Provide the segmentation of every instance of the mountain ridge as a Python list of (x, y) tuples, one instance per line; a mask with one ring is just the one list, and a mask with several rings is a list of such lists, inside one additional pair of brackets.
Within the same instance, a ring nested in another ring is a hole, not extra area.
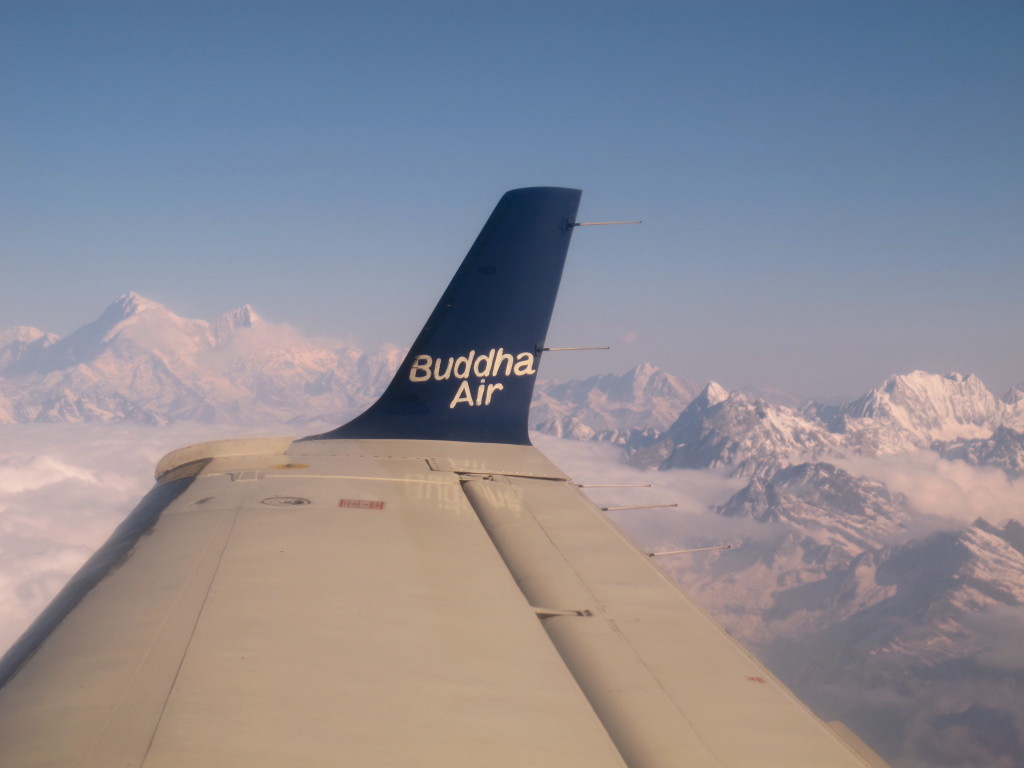
[[(210, 322), (179, 317), (162, 305), (133, 292), (121, 296), (92, 321), (62, 339), (40, 334), (26, 344), (24, 333), (0, 347), (0, 417), (8, 421), (136, 421), (156, 424), (184, 420), (240, 424), (260, 420), (286, 421), (321, 418), (344, 418), (369, 401), (386, 383), (399, 360), (398, 350), (386, 349), (370, 355), (341, 343), (315, 344), (286, 324), (267, 323), (248, 305), (227, 312)], [(16, 336), (6, 331), (0, 339)]]

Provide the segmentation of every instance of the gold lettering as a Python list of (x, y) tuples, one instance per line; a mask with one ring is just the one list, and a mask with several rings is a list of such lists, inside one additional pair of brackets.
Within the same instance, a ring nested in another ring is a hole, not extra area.
[[(491, 375), (491, 367), (496, 351), (492, 348), (487, 354), (483, 354), (477, 357), (473, 364), (473, 372), (477, 377), (484, 378)], [(481, 362), (484, 365), (481, 367)]]
[(409, 372), (409, 380), (412, 382), (418, 382), (427, 381), (431, 379), (430, 370), (430, 365), (432, 358), (428, 355), (417, 355), (413, 362)]
[(524, 352), (517, 355), (514, 371), (516, 376), (529, 375), (536, 373), (534, 366), (535, 359), (533, 354), (528, 352)]
[(484, 405), (490, 405), (492, 396), (495, 391), (503, 390), (503, 383), (493, 383), (487, 385), (487, 390)]
[(498, 348), (495, 355), (493, 366), (492, 375), (500, 375), (500, 367), (505, 363), (505, 370), (504, 375), (508, 376), (512, 375), (514, 360), (512, 355), (504, 352), (503, 348)]
[(451, 374), (454, 360), (449, 356), (447, 366), (443, 375), (440, 372), (441, 360), (439, 357), (434, 364), (434, 379), (439, 381), (448, 379)]
[(459, 386), (455, 396), (449, 406), (452, 410), (458, 403), (466, 403), (471, 406), (474, 404), (470, 387), (467, 381), (463, 380)]
[(468, 378), (471, 372), (473, 360), (475, 355), (475, 351), (470, 351), (467, 356), (461, 356), (456, 359), (454, 365), (454, 374), (456, 378), (463, 379)]

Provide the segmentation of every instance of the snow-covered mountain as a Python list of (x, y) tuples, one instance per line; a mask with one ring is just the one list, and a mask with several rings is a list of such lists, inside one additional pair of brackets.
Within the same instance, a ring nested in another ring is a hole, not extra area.
[[(372, 353), (339, 343), (308, 339), (294, 327), (266, 322), (248, 304), (210, 321), (183, 318), (157, 303), (131, 292), (115, 301), (95, 320), (63, 339), (29, 327), (0, 332), (0, 422), (91, 422), (130, 421), (160, 424), (184, 420), (235, 423), (326, 420), (339, 421), (351, 416), (381, 392), (401, 360), (401, 350), (387, 349)], [(608, 374), (579, 381), (539, 383), (530, 420), (532, 428), (558, 436), (618, 443), (667, 428), (697, 392), (694, 387), (647, 363), (622, 374)]]
[(44, 332), (36, 328), (25, 326), (20, 326), (11, 329), (0, 331), (0, 371), (12, 366), (24, 357), (37, 354), (37, 350), (42, 349), (56, 342), (59, 337)]
[[(935, 446), (935, 450), (976, 463), (986, 461), (1005, 468), (1020, 467), (1021, 424), (1024, 420), (1024, 399), (1016, 389), (1001, 399), (994, 396), (976, 376), (941, 375), (918, 372), (892, 377), (880, 387), (847, 404), (834, 407), (812, 403), (799, 411), (736, 391), (730, 392), (711, 381), (667, 429), (636, 430), (625, 439), (626, 459), (635, 466), (690, 469), (721, 468), (736, 476), (763, 474), (794, 463), (831, 457), (897, 455)], [(997, 433), (998, 444), (988, 444)]]
[(914, 514), (905, 498), (888, 490), (882, 482), (853, 475), (829, 463), (819, 462), (787, 466), (764, 476), (754, 477), (725, 503), (713, 510), (725, 520), (712, 539), (691, 541), (692, 547), (732, 543), (732, 550), (715, 552), (678, 563), (676, 574), (712, 611), (732, 617), (727, 627), (748, 642), (761, 644), (776, 639), (793, 637), (830, 625), (852, 611), (886, 597), (890, 592), (862, 577), (864, 568), (872, 568), (882, 552), (893, 543), (908, 540), (907, 525)]
[(641, 364), (621, 375), (607, 374), (574, 381), (562, 382), (541, 381), (537, 385), (530, 415), (530, 428), (550, 435), (582, 440), (599, 440), (622, 445), (638, 434), (662, 430), (669, 426), (695, 395), (697, 389), (650, 364)]
[(990, 437), (972, 439), (962, 438), (950, 441), (937, 441), (931, 445), (931, 449), (946, 459), (964, 461), (975, 466), (988, 466), (1000, 468), (1010, 477), (1017, 478), (1024, 477), (1024, 433), (1000, 425)]
[(668, 429), (659, 434), (636, 437), (627, 444), (627, 454), (631, 463), (638, 466), (657, 466), (663, 469), (680, 468), (690, 469), (728, 467), (732, 473), (742, 475), (760, 474), (785, 465), (829, 454), (837, 449), (839, 441), (821, 425), (807, 420), (799, 413), (785, 406), (772, 405), (761, 399), (753, 399), (740, 392), (728, 393), (713, 381), (693, 400)]
[(158, 424), (184, 420), (236, 423), (322, 418), (339, 419), (355, 411), (382, 390), (400, 360), (400, 350), (385, 350), (371, 355), (339, 343), (315, 343), (290, 326), (265, 322), (247, 305), (209, 322), (179, 317), (161, 305), (131, 292), (111, 304), (98, 318), (63, 339), (32, 329), (20, 328), (0, 334), (0, 418), (9, 421), (133, 421)]
[(879, 388), (872, 390), (849, 404), (838, 406), (810, 406), (807, 411), (835, 432), (843, 434), (845, 443), (859, 452), (877, 454), (895, 454), (926, 447), (936, 441), (989, 436), (995, 428), (1007, 421), (1016, 423), (1018, 408), (994, 396), (976, 376), (952, 373), (941, 376), (918, 371), (909, 374), (892, 376)]
[[(819, 713), (848, 723), (898, 766), (1024, 765), (1024, 575), (1024, 434), (1020, 430), (1021, 388), (998, 399), (974, 376), (915, 373), (894, 377), (849, 405), (827, 407), (813, 404), (798, 411), (709, 384), (666, 430), (630, 438), (623, 453), (636, 466), (662, 469), (707, 469), (748, 483), (714, 511), (720, 522), (688, 530), (684, 524), (659, 523), (664, 551), (730, 545), (732, 549), (678, 556), (666, 566), (729, 630), (750, 646)], [(968, 523), (956, 509), (972, 497), (992, 517)], [(911, 499), (891, 489), (888, 484), (914, 492)]]

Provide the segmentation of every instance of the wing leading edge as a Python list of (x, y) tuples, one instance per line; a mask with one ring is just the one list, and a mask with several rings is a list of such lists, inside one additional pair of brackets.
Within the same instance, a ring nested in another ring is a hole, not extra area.
[(515, 191), (504, 196), (381, 400), (365, 414), (334, 432), (294, 442), (286, 439), (226, 441), (183, 448), (160, 461), (157, 488), (0, 663), (0, 764), (16, 766), (178, 766), (493, 765), (568, 766), (861, 766), (871, 764), (812, 714), (628, 542), (526, 436), (526, 410), (579, 199), (579, 191), (541, 188)]

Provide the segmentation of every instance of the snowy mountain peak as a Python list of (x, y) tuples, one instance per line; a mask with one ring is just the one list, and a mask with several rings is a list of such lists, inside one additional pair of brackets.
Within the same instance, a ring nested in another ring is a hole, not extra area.
[(92, 358), (120, 337), (133, 340), (141, 345), (170, 348), (183, 341), (182, 337), (191, 337), (190, 342), (201, 336), (205, 342), (209, 325), (204, 321), (184, 319), (157, 302), (146, 298), (132, 291), (120, 297), (106, 308), (96, 320), (82, 327), (61, 341), (59, 345), (63, 354), (69, 353), (78, 361)]
[(995, 399), (977, 376), (970, 374), (966, 376), (958, 373), (932, 374), (921, 371), (915, 371), (909, 374), (892, 376), (883, 386), (881, 390), (876, 390), (858, 401), (862, 406), (860, 416), (871, 417), (881, 415), (892, 415), (908, 421), (915, 417), (929, 421), (934, 428), (940, 430), (953, 424), (981, 426), (988, 422), (998, 410)]
[(245, 327), (251, 327), (261, 320), (260, 317), (249, 304), (246, 304), (236, 310), (234, 314), (239, 318), (239, 323)]
[(19, 326), (13, 328), (0, 331), (0, 372), (4, 372), (25, 360), (30, 359), (59, 340), (59, 336), (46, 333), (36, 328), (28, 326)]
[(663, 429), (669, 425), (693, 396), (694, 388), (653, 365), (645, 362), (622, 374), (608, 374), (566, 382), (540, 382), (536, 390), (531, 415), (531, 428), (549, 434), (580, 439), (597, 439), (623, 444), (638, 430)]
[(248, 303), (240, 307), (225, 313), (215, 319), (211, 325), (211, 329), (215, 339), (219, 343), (226, 341), (238, 330), (246, 328), (253, 328), (263, 320)]
[(401, 351), (391, 350), (369, 355), (355, 348), (306, 339), (296, 328), (264, 322), (249, 304), (228, 312), (212, 322), (180, 317), (162, 305), (133, 292), (121, 296), (92, 321), (65, 338), (55, 341), (33, 329), (8, 331), (3, 338), (35, 338), (32, 342), (14, 341), (0, 348), (0, 421), (134, 421), (152, 423), (185, 420), (240, 422), (271, 419), (343, 419), (382, 390), (400, 361)]
[(723, 398), (724, 389), (712, 382), (680, 415), (676, 421), (662, 436), (663, 450), (669, 451), (660, 468), (710, 468), (730, 465), (736, 475), (755, 475), (798, 461), (829, 454), (837, 448), (837, 441), (824, 428), (785, 406), (772, 405), (763, 400), (750, 398), (740, 392), (729, 393)]
[(121, 296), (106, 308), (100, 319), (105, 319), (114, 323), (132, 317), (137, 316), (146, 311), (159, 310), (167, 311), (163, 306), (156, 302), (148, 299), (133, 291)]
[(832, 533), (842, 532), (847, 542), (854, 540), (861, 549), (882, 547), (883, 542), (880, 538), (865, 544), (864, 535), (867, 528), (873, 528), (876, 536), (889, 535), (894, 525), (909, 518), (906, 499), (892, 493), (880, 482), (867, 478), (857, 478), (829, 463), (817, 462), (784, 467), (763, 478), (755, 478), (726, 504), (715, 511), (726, 516), (748, 516), (761, 521), (776, 520), (786, 518), (812, 528), (833, 528)]
[(120, 356), (132, 356), (134, 350), (152, 351), (159, 350), (174, 356), (210, 346), (209, 324), (200, 320), (191, 320), (180, 317), (159, 303), (132, 292), (120, 297), (106, 308), (97, 320), (82, 327), (55, 345), (53, 349), (59, 360), (50, 361), (51, 367), (64, 367), (80, 362), (90, 361), (110, 352)]
[(657, 398), (666, 398), (688, 401), (692, 396), (692, 389), (665, 371), (650, 363), (643, 363), (636, 366), (621, 377), (621, 385), (615, 390), (610, 390), (609, 394), (614, 394), (618, 399), (625, 402), (631, 399), (651, 400)]
[(942, 375), (916, 371), (907, 374), (891, 376), (881, 387), (870, 391), (853, 402), (840, 406), (810, 406), (805, 412), (822, 420), (832, 432), (844, 434), (848, 445), (859, 452), (874, 454), (892, 454), (927, 447), (936, 440), (988, 437), (1003, 418), (1006, 405), (994, 397), (977, 376), (949, 373)]
[(41, 330), (30, 326), (18, 326), (8, 329), (0, 330), (0, 349), (12, 344), (17, 343), (29, 344), (45, 337), (49, 338), (51, 343), (59, 338), (51, 334), (48, 334)]
[(700, 401), (706, 407), (712, 407), (728, 399), (730, 394), (726, 389), (714, 381), (710, 381), (695, 399)]
[(1016, 385), (1000, 398), (1009, 405), (1013, 405), (1024, 402), (1024, 383)]

